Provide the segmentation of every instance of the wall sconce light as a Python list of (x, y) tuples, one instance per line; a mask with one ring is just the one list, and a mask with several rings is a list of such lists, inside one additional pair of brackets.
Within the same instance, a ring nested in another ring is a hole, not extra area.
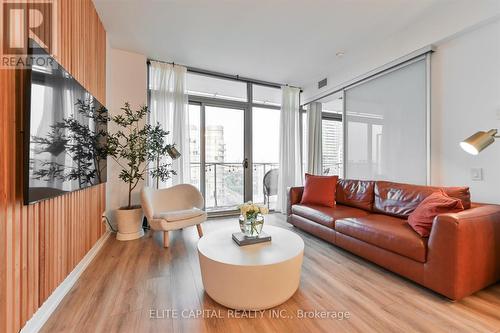
[(483, 150), (494, 142), (496, 138), (500, 138), (500, 136), (497, 135), (498, 131), (497, 129), (492, 129), (486, 132), (482, 131), (477, 132), (460, 143), (461, 148), (468, 153), (473, 155), (477, 155)]
[(175, 148), (176, 147), (172, 145), (168, 147), (167, 148), (167, 152), (170, 157), (174, 160), (179, 158), (181, 155), (181, 153)]

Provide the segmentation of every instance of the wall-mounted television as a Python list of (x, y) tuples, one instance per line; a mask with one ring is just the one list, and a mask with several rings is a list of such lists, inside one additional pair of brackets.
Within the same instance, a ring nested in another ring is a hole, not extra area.
[(45, 57), (45, 61), (36, 61), (27, 71), (24, 129), (24, 203), (29, 204), (106, 182), (106, 152), (108, 112), (104, 106), (47, 53), (30, 40), (30, 55), (33, 59)]

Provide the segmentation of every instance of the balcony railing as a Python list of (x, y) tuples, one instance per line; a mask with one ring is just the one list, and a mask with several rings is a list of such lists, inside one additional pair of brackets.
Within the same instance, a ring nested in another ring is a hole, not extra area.
[(339, 162), (337, 163), (325, 163), (324, 161), (323, 166), (323, 174), (326, 175), (339, 175), (342, 173), (343, 163)]
[[(235, 209), (235, 207), (244, 202), (244, 169), (242, 163), (219, 162), (205, 164), (205, 193), (206, 209), (210, 211), (218, 211)], [(253, 201), (257, 203), (264, 203), (263, 186), (263, 176), (270, 170), (278, 167), (279, 163), (272, 163), (254, 163), (252, 167), (253, 171)], [(191, 162), (191, 183), (201, 189), (201, 174), (200, 176), (201, 167), (199, 162)]]

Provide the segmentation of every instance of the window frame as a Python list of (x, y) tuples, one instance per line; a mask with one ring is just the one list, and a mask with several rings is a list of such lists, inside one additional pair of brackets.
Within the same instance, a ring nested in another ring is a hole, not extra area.
[(425, 71), (426, 77), (425, 88), (426, 108), (425, 112), (426, 120), (426, 131), (425, 135), (426, 145), (426, 183), (428, 186), (431, 182), (431, 92), (431, 56), (435, 49), (430, 46), (418, 50), (378, 68), (353, 79), (333, 88), (321, 95), (313, 98), (300, 106), (303, 107), (313, 102), (320, 102), (324, 99), (336, 94), (340, 94), (343, 101), (342, 113), (343, 131), (343, 177), (345, 177), (347, 172), (347, 161), (348, 129), (344, 120), (346, 119), (346, 91), (356, 86), (390, 73), (421, 60), (425, 60)]
[[(244, 181), (243, 196), (245, 202), (253, 200), (253, 148), (252, 143), (253, 121), (253, 116), (252, 112), (254, 107), (281, 111), (281, 106), (277, 106), (268, 104), (256, 103), (253, 102), (253, 86), (262, 84), (249, 81), (246, 81), (247, 87), (247, 102), (194, 95), (188, 95), (188, 104), (198, 104), (201, 106), (200, 123), (200, 133), (201, 137), (200, 142), (203, 145), (200, 150), (205, 155), (205, 130), (204, 126), (205, 118), (205, 106), (211, 106), (232, 108), (243, 109), (244, 113), (244, 160), (248, 161), (249, 167), (244, 169)], [(206, 165), (205, 160), (205, 156), (200, 157), (200, 176), (200, 184), (203, 180), (203, 184), (200, 185), (200, 189), (203, 188), (202, 194), (205, 196), (205, 183), (206, 179), (203, 171)], [(229, 210), (227, 211), (217, 211), (208, 213), (211, 216), (224, 216), (237, 214), (237, 210)], [(226, 78), (227, 80), (242, 81), (238, 79), (230, 78)], [(210, 74), (199, 74), (210, 76)], [(275, 86), (276, 89), (282, 89)]]
[[(323, 126), (323, 122), (324, 120), (329, 121), (335, 121), (340, 123), (342, 128), (344, 127), (342, 116), (341, 114), (337, 114), (322, 112), (322, 128)], [(324, 150), (323, 149), (325, 147), (322, 147), (322, 154), (321, 160), (322, 164), (321, 166), (323, 172), (325, 169), (323, 154)], [(338, 174), (339, 178), (344, 178), (344, 171), (343, 164), (344, 166), (344, 162), (342, 159), (342, 172)], [(342, 148), (343, 146), (342, 152), (342, 156), (345, 149), (344, 144), (344, 139), (342, 134)], [(322, 130), (322, 145), (323, 143), (323, 139), (324, 135)]]
[[(281, 89), (281, 85), (274, 83), (249, 79), (202, 70), (188, 67), (187, 69), (188, 73), (232, 81), (245, 82), (247, 91), (246, 101), (242, 101), (206, 96), (188, 94), (188, 104), (200, 106), (200, 186), (200, 190), (205, 198), (206, 186), (206, 176), (204, 170), (206, 166), (205, 155), (206, 144), (205, 139), (205, 107), (210, 106), (242, 109), (244, 113), (244, 161), (248, 161), (249, 167), (244, 169), (244, 184), (243, 193), (244, 201), (248, 201), (253, 199), (253, 168), (252, 153), (253, 155), (252, 138), (252, 119), (253, 121), (252, 111), (254, 107), (259, 108), (275, 110), (281, 110), (281, 106), (271, 104), (257, 103), (253, 102), (253, 86), (264, 86), (277, 89)], [(226, 211), (216, 211), (208, 213), (211, 216), (215, 216), (234, 215), (238, 213), (235, 209)], [(150, 70), (148, 61), (147, 71), (148, 75), (147, 90), (148, 105), (151, 106), (151, 91), (149, 75)]]

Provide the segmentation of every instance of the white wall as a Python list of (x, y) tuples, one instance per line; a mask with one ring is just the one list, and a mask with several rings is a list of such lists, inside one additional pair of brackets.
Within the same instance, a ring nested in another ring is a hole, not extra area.
[[(341, 71), (332, 72), (326, 67), (324, 75), (305, 87), (301, 99), (301, 103), (307, 103), (334, 90), (348, 81), (365, 74), (400, 58), (417, 50), (449, 38), (454, 35), (462, 33), (467, 30), (498, 18), (500, 14), (500, 0), (454, 0), (452, 1), (442, 1), (438, 6), (434, 6), (422, 15), (422, 19), (412, 23), (405, 29), (400, 31), (382, 43), (371, 46), (369, 51), (365, 51), (361, 54), (355, 52), (350, 54), (348, 49), (340, 61), (344, 64)], [(328, 85), (322, 89), (317, 89), (317, 81), (328, 77)], [(371, 43), (367, 39), (366, 43)]]
[[(407, 45), (424, 46), (418, 43), (434, 44), (436, 48), (431, 59), (431, 96), (432, 100), (431, 111), (431, 182), (435, 185), (457, 186), (464, 185), (470, 186), (473, 200), (479, 202), (500, 203), (500, 142), (494, 144), (477, 156), (471, 156), (461, 150), (457, 143), (479, 130), (488, 130), (492, 128), (500, 128), (500, 19), (496, 16), (450, 36), (439, 34), (441, 40), (436, 42), (429, 39), (416, 38), (417, 44), (411, 38), (397, 47), (382, 49), (372, 55), (371, 60), (347, 68), (330, 79), (336, 84), (341, 84), (384, 64), (405, 55), (404, 50), (410, 51)], [(483, 181), (472, 181), (471, 176), (471, 168), (483, 168)], [(317, 89), (310, 89), (305, 95), (305, 100), (312, 98)], [(453, 31), (449, 23), (443, 22), (447, 34)]]
[[(146, 56), (121, 50), (111, 48), (108, 42), (107, 51), (107, 94), (106, 98), (110, 116), (113, 116), (120, 113), (120, 108), (128, 101), (133, 109), (147, 104), (147, 71)], [(118, 165), (112, 159), (108, 158), (108, 178), (106, 190), (106, 208), (112, 218), (111, 211), (127, 204), (127, 198), (128, 188), (126, 184), (119, 180), (118, 176), (120, 169)], [(139, 203), (139, 192), (137, 189), (133, 195), (133, 203)], [(111, 123), (108, 129), (111, 133), (114, 129)], [(136, 188), (140, 189), (141, 185)]]
[[(458, 142), (479, 130), (488, 130), (492, 128), (500, 128), (500, 20), (447, 41), (438, 46), (432, 57), (432, 91), (431, 172), (432, 183), (439, 185), (470, 185), (473, 200), (481, 202), (500, 203), (500, 142), (495, 143), (477, 156), (468, 155), (460, 149)], [(470, 168), (483, 168), (484, 181), (471, 181)]]

